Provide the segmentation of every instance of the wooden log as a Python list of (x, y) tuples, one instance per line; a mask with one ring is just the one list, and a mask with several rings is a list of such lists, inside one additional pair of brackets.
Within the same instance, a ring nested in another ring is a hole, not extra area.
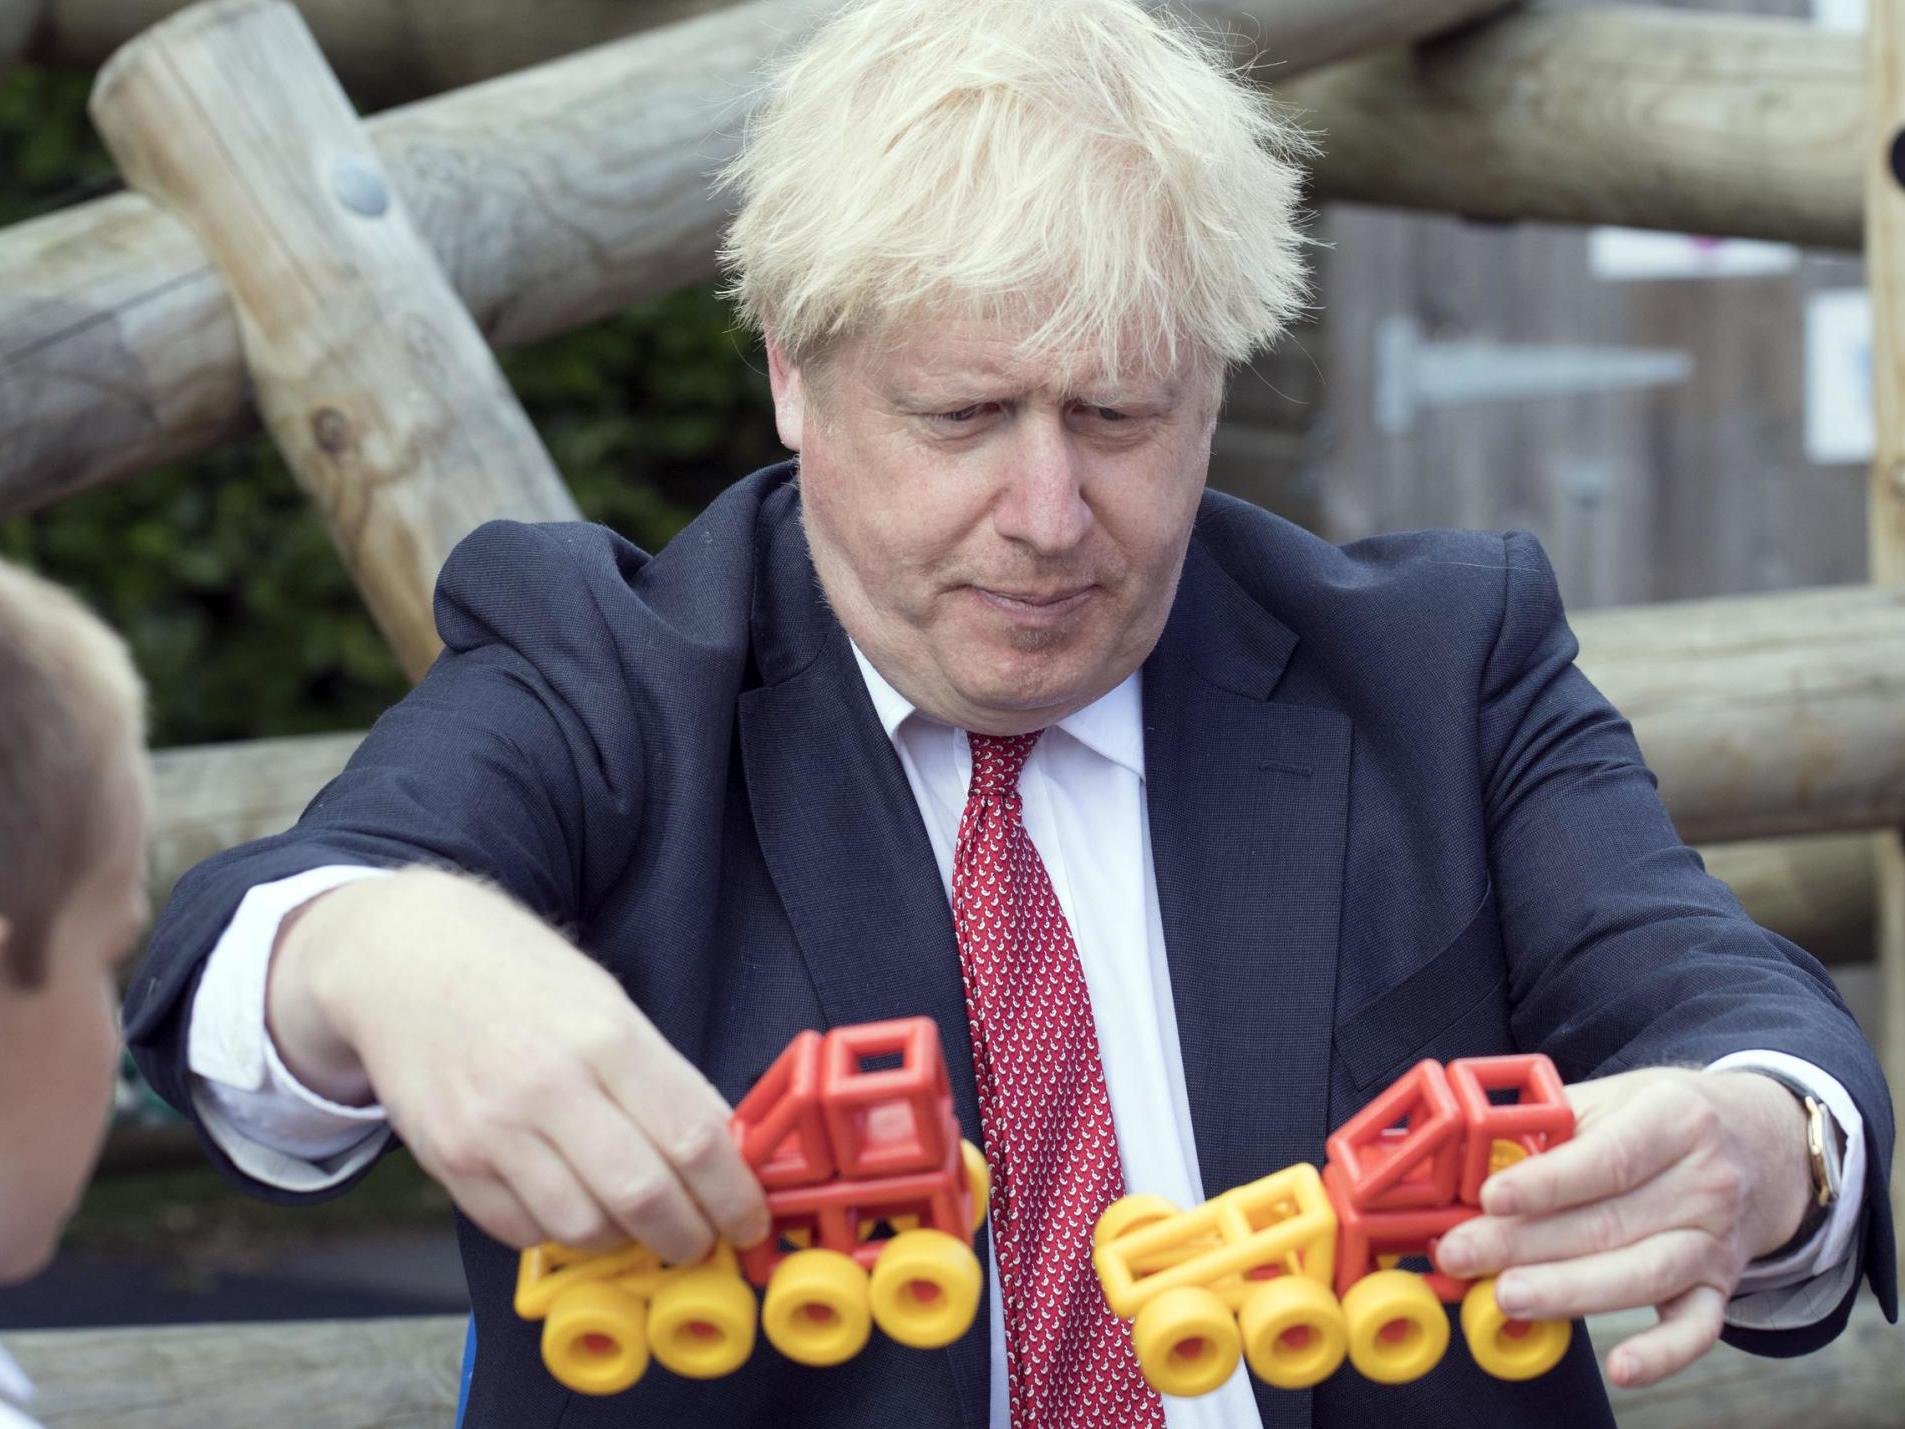
[[(322, 785), (342, 769), (361, 736), (339, 733), (164, 750), (155, 757), (157, 814), (150, 846), (150, 888), (155, 906), (160, 906), (184, 871), (221, 850), (289, 828)], [(1869, 962), (1874, 925), (1873, 873), (1868, 834), (1830, 834), (1797, 838), (1713, 844), (1701, 848), (1709, 869), (1732, 887), (1756, 921), (1788, 937), (1830, 965)]]
[[(759, 0), (378, 117), (368, 126), (391, 182), (491, 344), (506, 347), (533, 342), (712, 274), (722, 206), (708, 191), (707, 174), (731, 154), (756, 70), (783, 45), (799, 37), (832, 0)], [(185, 227), (139, 195), (120, 195), (0, 230), (0, 517), (36, 508), (88, 487), (190, 455), (245, 431), (251, 422), (238, 324), (220, 279)]]
[(32, 1411), (48, 1429), (175, 1429), (186, 1422), (198, 1429), (254, 1429), (258, 1425), (347, 1425), (367, 1429), (443, 1429), (455, 1414), (467, 1317), (458, 1315), (346, 1321), (257, 1323), (43, 1331), (8, 1334), (7, 1347), (39, 1389)]
[[(716, 239), (728, 209), (706, 180), (732, 154), (764, 61), (804, 38), (834, 0), (756, 0), (373, 118), (370, 131), (396, 191), (490, 342), (503, 348), (536, 341), (713, 274)], [(182, 227), (138, 196), (117, 196), (0, 230), (0, 518), (34, 509), (73, 493), (187, 456), (246, 431), (250, 421), (237, 325), (218, 278)], [(1441, 0), (1418, 6), (1391, 0), (1221, 0), (1210, 15), (1247, 43), (1260, 33), (1282, 77), (1340, 51), (1345, 35), (1393, 41), (1428, 32), (1424, 26), (1496, 8), (1500, 0)], [(1313, 16), (1307, 27), (1270, 23), (1285, 10)], [(1345, 28), (1359, 15), (1387, 17), (1381, 30)]]
[(149, 840), (149, 888), (155, 906), (162, 906), (181, 873), (219, 851), (290, 828), (317, 791), (341, 770), (362, 737), (354, 733), (282, 738), (160, 751), (153, 759), (155, 818)]
[[(9, 1335), (8, 1347), (41, 1390), (33, 1408), (49, 1429), (79, 1429), (108, 1424), (117, 1429), (174, 1429), (187, 1413), (196, 1429), (250, 1429), (261, 1423), (311, 1423), (311, 1405), (324, 1405), (323, 1422), (372, 1429), (422, 1429), (446, 1424), (455, 1410), (466, 1316), (452, 1315), (381, 1319), (29, 1331)], [(1673, 1378), (1643, 1390), (1608, 1389), (1622, 1429), (1784, 1429), (1803, 1422), (1810, 1429), (1864, 1429), (1892, 1422), (1905, 1391), (1905, 1361), (1896, 1352), (1897, 1335), (1869, 1296), (1859, 1299), (1844, 1335), (1812, 1356), (1797, 1360), (1761, 1359), (1722, 1345)], [(1651, 1311), (1594, 1317), (1587, 1325), (1598, 1356), (1654, 1321)]]
[[(1895, 593), (1856, 587), (1586, 613), (1576, 618), (1584, 668), (1633, 721), (1677, 824), (1697, 842), (1874, 828), (1905, 817), (1905, 600)], [(337, 735), (175, 750), (159, 755), (159, 810), (153, 844), (154, 886), (166, 890), (185, 867), (221, 847), (282, 830), (347, 757), (358, 736)], [(1870, 926), (1869, 877), (1848, 865), (1858, 859), (1844, 840), (1813, 839), (1775, 849), (1715, 849), (1715, 861), (1757, 918), (1825, 957), (1853, 959), (1861, 926)]]
[(1580, 665), (1631, 721), (1681, 835), (1693, 843), (1805, 833), (1876, 829), (1905, 820), (1905, 592), (1852, 587), (1595, 611), (1574, 619), (1581, 643)]
[[(531, 8), (511, 0), (388, 0), (373, 6), (358, 0), (295, 0), (335, 71), (360, 103), (395, 102), (471, 84), (636, 32), (730, 6), (736, 0), (544, 0)], [(1519, 0), (1198, 0), (1192, 7), (1206, 23), (1234, 37), (1246, 58), (1261, 54), (1277, 65), (1294, 56), (1305, 66), (1324, 64), (1373, 48), (1411, 41), (1507, 8)], [(31, 0), (48, 5), (45, 23), (29, 54), (37, 62), (94, 67), (128, 39), (191, 2), (187, 0)]]
[(1183, 6), (1210, 30), (1231, 39), (1233, 52), (1267, 83), (1278, 83), (1282, 77), (1335, 63), (1363, 52), (1411, 43), (1450, 31), (1518, 5), (1522, 0), (1190, 0)]
[(1418, 49), (1366, 58), (1303, 78), (1278, 90), (1319, 137), (1325, 153), (1315, 172), (1315, 197), (1451, 212), (1487, 219), (1621, 224), (1856, 249), (1862, 241), (1861, 148), (1864, 78), (1858, 38), (1819, 30), (1800, 20), (1612, 6), (1522, 12)]
[(322, 516), (381, 628), (414, 678), (440, 650), (431, 607), (436, 575), (454, 544), (485, 519), (562, 520), (580, 515), (480, 333), (414, 228), (354, 113), (295, 8), (283, 0), (218, 0), (176, 14), (122, 49), (99, 75), (90, 105), (94, 124), (130, 182), (183, 219), (212, 257), (235, 304), (258, 406), (278, 446)]
[(1709, 871), (1730, 886), (1756, 923), (1785, 936), (1829, 966), (1870, 963), (1875, 933), (1874, 873), (1869, 834), (1851, 833), (1706, 844), (1699, 849)]
[[(381, 106), (473, 83), (641, 30), (718, 9), (734, 0), (541, 0), (533, 6), (514, 0), (389, 0), (296, 0), (301, 11), (337, 75), (360, 104)], [(28, 57), (42, 64), (95, 68), (129, 39), (186, 6), (192, 0), (45, 0), (48, 15)]]
[[(1866, 269), (1874, 313), (1873, 357), (1876, 448), (1870, 479), (1868, 512), (1871, 577), (1879, 586), (1905, 598), (1905, 0), (1872, 0), (1865, 47), (1867, 120), (1862, 157), (1865, 201)], [(1883, 1067), (1894, 1088), (1905, 1084), (1905, 842), (1897, 820), (1873, 840), (1879, 931), (1876, 952), (1882, 1017), (1877, 1041)], [(1905, 1155), (1895, 1144), (1892, 1184), (1894, 1215), (1905, 1215), (1905, 1186), (1898, 1181)]]

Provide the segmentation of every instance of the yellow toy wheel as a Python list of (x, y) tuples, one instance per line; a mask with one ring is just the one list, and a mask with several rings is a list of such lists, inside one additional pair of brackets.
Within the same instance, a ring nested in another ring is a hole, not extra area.
[(1313, 1386), (1336, 1371), (1347, 1351), (1347, 1327), (1343, 1310), (1328, 1287), (1306, 1277), (1286, 1275), (1268, 1281), (1250, 1292), (1238, 1314), (1244, 1354), (1255, 1377), (1276, 1388), (1296, 1390)]
[(1112, 1203), (1098, 1218), (1093, 1231), (1093, 1245), (1095, 1250), (1131, 1230), (1178, 1215), (1177, 1207), (1165, 1197), (1153, 1194), (1135, 1194), (1125, 1196)]
[(1523, 1146), (1514, 1141), (1502, 1138), (1491, 1140), (1487, 1172), (1491, 1176), (1527, 1158), (1528, 1153)]
[(962, 1160), (973, 1205), (971, 1229), (975, 1234), (987, 1218), (990, 1187), (989, 1166), (982, 1150), (969, 1141), (961, 1140)]
[(687, 1378), (712, 1379), (732, 1373), (747, 1361), (755, 1342), (756, 1303), (751, 1288), (732, 1271), (705, 1266), (670, 1279), (656, 1293), (649, 1312), (649, 1336), (654, 1357), (668, 1369)]
[(554, 1378), (570, 1389), (589, 1395), (609, 1395), (621, 1392), (639, 1380), (649, 1364), (649, 1350), (645, 1330), (647, 1307), (640, 1298), (611, 1283), (595, 1281), (574, 1285), (556, 1298), (545, 1321), (541, 1344), (544, 1363)]
[(807, 1249), (788, 1256), (771, 1275), (761, 1313), (761, 1327), (772, 1345), (791, 1360), (812, 1366), (831, 1366), (851, 1358), (866, 1345), (871, 1327), (866, 1273), (848, 1256), (825, 1249)]
[(983, 1275), (972, 1249), (955, 1237), (932, 1229), (914, 1229), (896, 1236), (881, 1252), (870, 1277), (871, 1316), (888, 1337), (913, 1348), (930, 1349), (949, 1345), (969, 1328), (978, 1307)]
[(1347, 1326), (1349, 1359), (1363, 1376), (1378, 1383), (1399, 1384), (1419, 1378), (1435, 1366), (1446, 1349), (1451, 1334), (1449, 1318), (1424, 1278), (1403, 1270), (1381, 1270), (1353, 1284), (1341, 1303)]
[(1496, 1302), (1494, 1276), (1473, 1282), (1463, 1298), (1460, 1315), (1463, 1332), (1472, 1358), (1480, 1368), (1500, 1380), (1523, 1381), (1545, 1373), (1558, 1363), (1569, 1347), (1572, 1325), (1566, 1321), (1521, 1321), (1508, 1316)]
[(1187, 1397), (1201, 1395), (1216, 1389), (1230, 1377), (1239, 1361), (1241, 1345), (1237, 1323), (1218, 1296), (1204, 1288), (1182, 1287), (1167, 1291), (1140, 1309), (1133, 1323), (1133, 1345), (1146, 1380), (1161, 1393)]

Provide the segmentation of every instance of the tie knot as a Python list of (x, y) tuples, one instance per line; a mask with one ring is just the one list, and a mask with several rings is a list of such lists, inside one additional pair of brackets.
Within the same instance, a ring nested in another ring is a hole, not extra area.
[(972, 761), (972, 774), (969, 797), (1015, 793), (1023, 767), (1043, 730), (1015, 736), (992, 736), (969, 732)]

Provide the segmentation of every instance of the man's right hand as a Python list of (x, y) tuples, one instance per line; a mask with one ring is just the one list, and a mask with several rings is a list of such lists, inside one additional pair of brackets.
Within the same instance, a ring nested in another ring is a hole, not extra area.
[(705, 1255), (717, 1235), (743, 1247), (761, 1240), (770, 1227), (762, 1191), (728, 1135), (729, 1107), (701, 1073), (673, 1049), (606, 971), (502, 892), (451, 874), (413, 868), (389, 878), (360, 881), (320, 896), (285, 920), (273, 953), (266, 1006), (269, 1033), (292, 1075), (323, 1095), (342, 1102), (381, 1100), (404, 1143), (470, 1218), (497, 1239), (520, 1249), (549, 1240), (583, 1248), (605, 1248), (633, 1237), (677, 1263)]

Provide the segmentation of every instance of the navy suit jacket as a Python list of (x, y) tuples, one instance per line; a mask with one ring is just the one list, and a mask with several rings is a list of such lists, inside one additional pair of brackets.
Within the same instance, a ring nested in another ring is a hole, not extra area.
[[(1676, 836), (1627, 726), (1579, 673), (1550, 567), (1532, 537), (1447, 532), (1383, 537), (1340, 549), (1249, 505), (1212, 493), (1202, 502), (1171, 618), (1143, 673), (1146, 791), (1158, 889), (1200, 1168), (1210, 1194), (1323, 1153), (1325, 1135), (1417, 1059), (1542, 1049), (1570, 1080), (1755, 1047), (1790, 1052), (1829, 1070), (1862, 1107), (1868, 1148), (1866, 1270), (1889, 1312), (1895, 1301), (1887, 1188), (1893, 1114), (1877, 1062), (1816, 961), (1755, 925)], [(288, 833), (219, 855), (181, 881), (128, 998), (128, 1033), (154, 1085), (187, 1110), (184, 1029), (199, 967), (248, 887), (327, 863), (446, 864), (492, 878), (602, 959), (668, 1039), (736, 1100), (798, 1030), (926, 1012), (939, 1022), (965, 1135), (980, 1140), (954, 927), (921, 817), (836, 621), (817, 590), (789, 463), (740, 481), (653, 559), (598, 526), (488, 524), (459, 546), (440, 577), (436, 614), (447, 651)], [(686, 1383), (656, 1366), (628, 1395), (593, 1401), (558, 1387), (538, 1362), (538, 1328), (510, 1312), (516, 1254), (460, 1226), (478, 1334), (468, 1423), (497, 1429), (691, 1423), (986, 1429), (989, 1345), (981, 1326), (945, 1352), (907, 1351), (878, 1336), (855, 1361), (823, 1372), (791, 1366), (763, 1343), (745, 1370), (718, 1383)], [(1515, 1386), (1481, 1375), (1456, 1337), (1440, 1368), (1414, 1385), (1379, 1388), (1346, 1369), (1310, 1393), (1256, 1389), (1266, 1425), (1612, 1423), (1585, 1335), (1549, 1377)], [(1850, 1302), (1820, 1328), (1751, 1338), (1767, 1353), (1801, 1352), (1837, 1333)]]

